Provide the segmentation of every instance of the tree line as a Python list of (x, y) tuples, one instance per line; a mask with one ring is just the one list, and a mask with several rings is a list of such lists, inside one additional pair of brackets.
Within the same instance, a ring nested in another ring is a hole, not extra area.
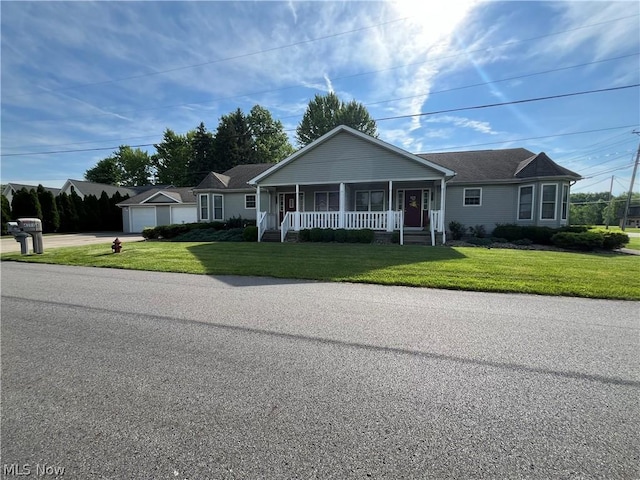
[[(599, 192), (595, 193), (572, 193), (570, 197), (570, 223), (574, 225), (604, 225), (608, 224), (614, 226), (619, 225), (624, 215), (624, 210), (628, 196), (628, 191), (622, 194), (614, 197), (610, 200), (610, 196), (609, 192)], [(631, 205), (640, 205), (640, 193), (633, 193), (632, 198)]]
[[(273, 119), (270, 111), (256, 104), (247, 115), (240, 108), (221, 117), (215, 133), (208, 131), (203, 122), (185, 134), (179, 134), (168, 128), (164, 132), (162, 141), (154, 145), (155, 153), (150, 155), (141, 149), (123, 145), (110, 156), (100, 161), (85, 173), (85, 179), (92, 182), (123, 186), (133, 186), (149, 184), (184, 186), (196, 186), (211, 170), (220, 173), (240, 164), (265, 163), (277, 163), (293, 153), (295, 149), (289, 141), (281, 121)], [(339, 125), (343, 124), (377, 137), (377, 126), (364, 106), (356, 101), (344, 102), (333, 93), (317, 95), (310, 102), (296, 131), (296, 140), (301, 148)]]
[(42, 220), (44, 233), (57, 233), (103, 231), (122, 231), (122, 211), (116, 205), (128, 198), (128, 195), (123, 196), (117, 192), (111, 198), (104, 190), (99, 198), (93, 195), (88, 195), (82, 198), (74, 191), (69, 195), (63, 192), (56, 196), (39, 184), (36, 190), (23, 188), (14, 194), (10, 204), (6, 197), (2, 194), (2, 232), (6, 234), (6, 222), (22, 218), (38, 218)]

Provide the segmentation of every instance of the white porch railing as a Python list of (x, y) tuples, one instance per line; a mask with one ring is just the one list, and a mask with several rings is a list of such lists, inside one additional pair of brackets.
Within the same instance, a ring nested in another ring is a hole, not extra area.
[(399, 230), (401, 238), (399, 243), (403, 243), (403, 211), (385, 211), (383, 212), (339, 212), (286, 212), (281, 223), (281, 241), (284, 242), (288, 231), (298, 231), (303, 229), (322, 228), (330, 228), (335, 229), (342, 228), (350, 230), (363, 229), (367, 228), (372, 230), (383, 231), (392, 231)]
[(442, 210), (432, 210), (429, 212), (430, 220), (430, 230), (432, 246), (435, 246), (435, 232), (442, 232), (442, 239), (444, 244), (446, 240), (445, 238), (444, 219), (444, 215)]
[(258, 229), (257, 233), (258, 237), (257, 241), (260, 242), (262, 237), (262, 234), (266, 231), (267, 227), (267, 212), (259, 212), (258, 214), (258, 218), (256, 224)]

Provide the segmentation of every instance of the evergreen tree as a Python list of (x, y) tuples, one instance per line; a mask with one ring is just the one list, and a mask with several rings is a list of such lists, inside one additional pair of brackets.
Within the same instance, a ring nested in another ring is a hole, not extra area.
[(93, 195), (86, 195), (83, 200), (83, 216), (81, 219), (81, 223), (83, 231), (96, 231), (100, 230), (100, 211), (98, 199)]
[(46, 233), (50, 233), (57, 232), (60, 226), (60, 218), (54, 195), (49, 191), (45, 189), (42, 185), (38, 185), (37, 191), (38, 199), (40, 203), (42, 212), (43, 232)]
[(317, 94), (310, 102), (301, 121), (296, 130), (296, 140), (301, 146), (305, 146), (340, 125), (345, 125), (377, 138), (377, 129), (376, 122), (370, 116), (366, 108), (360, 103), (353, 101), (346, 103), (342, 102), (335, 93), (331, 92), (324, 96)]
[(197, 186), (209, 172), (214, 171), (216, 167), (213, 146), (213, 136), (206, 128), (202, 121), (193, 135), (191, 143), (191, 157), (188, 166), (188, 185), (193, 186)]
[(77, 232), (84, 231), (84, 227), (86, 224), (85, 212), (83, 199), (73, 190), (69, 196), (69, 198), (75, 211), (75, 215), (73, 218), (73, 227), (72, 231)]
[[(60, 225), (59, 232), (78, 232), (80, 220), (77, 213), (75, 205), (70, 196), (63, 192), (56, 197), (57, 205), (60, 217)], [(74, 191), (73, 195), (77, 195)]]
[(13, 195), (11, 206), (12, 215), (15, 219), (20, 218), (38, 218), (42, 219), (42, 212), (36, 191), (32, 189), (28, 191), (26, 188), (22, 188)]
[(7, 222), (12, 221), (11, 206), (8, 200), (4, 195), (0, 195), (2, 204), (1, 209), (2, 235), (7, 233)]
[(256, 158), (252, 134), (249, 127), (247, 120), (242, 111), (238, 108), (235, 112), (221, 117), (213, 142), (214, 151), (216, 160), (215, 165), (211, 170), (223, 172), (239, 164), (252, 163), (256, 163)]
[(104, 190), (98, 200), (99, 222), (99, 226), (96, 228), (100, 231), (106, 231), (111, 230), (111, 221), (112, 211), (111, 202), (109, 196)]

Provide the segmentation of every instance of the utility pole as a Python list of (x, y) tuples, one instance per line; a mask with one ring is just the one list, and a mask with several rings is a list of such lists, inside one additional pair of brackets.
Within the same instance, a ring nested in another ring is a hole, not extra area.
[[(626, 227), (629, 209), (632, 196), (632, 192), (639, 161), (640, 159), (640, 144), (639, 142), (638, 150), (636, 156), (636, 160), (634, 166), (629, 189), (625, 208), (623, 218), (621, 229), (624, 231)], [(640, 131), (633, 130), (635, 131), (631, 132), (635, 134), (640, 134)]]
[(614, 178), (613, 174), (612, 176), (610, 185), (609, 196), (609, 206), (608, 211), (605, 215), (605, 222), (606, 228), (608, 231), (609, 227), (609, 222), (612, 212), (612, 199), (613, 201), (612, 193)]

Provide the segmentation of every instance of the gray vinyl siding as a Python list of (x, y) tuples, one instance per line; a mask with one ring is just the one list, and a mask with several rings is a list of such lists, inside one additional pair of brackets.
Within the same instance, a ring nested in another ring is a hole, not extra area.
[(127, 207), (123, 207), (125, 208), (121, 208), (122, 212), (123, 228), (123, 233), (131, 233), (130, 230), (130, 223), (129, 219), (130, 209)]
[[(256, 219), (256, 209), (245, 209), (245, 195), (251, 192), (234, 192), (232, 193), (225, 193), (223, 203), (223, 214), (225, 219), (229, 219), (233, 217), (254, 220)], [(268, 196), (265, 192), (261, 192), (261, 196), (263, 195)]]
[[(468, 227), (479, 225), (483, 225), (489, 235), (498, 223), (515, 223), (517, 212), (517, 205), (518, 185), (513, 184), (505, 185), (480, 185), (448, 185), (446, 189), (445, 220), (445, 228), (452, 221), (456, 221)], [(464, 206), (464, 188), (481, 188), (481, 206)]]
[(261, 181), (259, 185), (266, 186), (350, 182), (364, 182), (384, 179), (435, 178), (442, 178), (442, 173), (396, 153), (344, 132), (338, 134), (332, 139), (313, 148)]
[(166, 205), (162, 206), (156, 206), (156, 225), (167, 225), (171, 223), (170, 207)]

